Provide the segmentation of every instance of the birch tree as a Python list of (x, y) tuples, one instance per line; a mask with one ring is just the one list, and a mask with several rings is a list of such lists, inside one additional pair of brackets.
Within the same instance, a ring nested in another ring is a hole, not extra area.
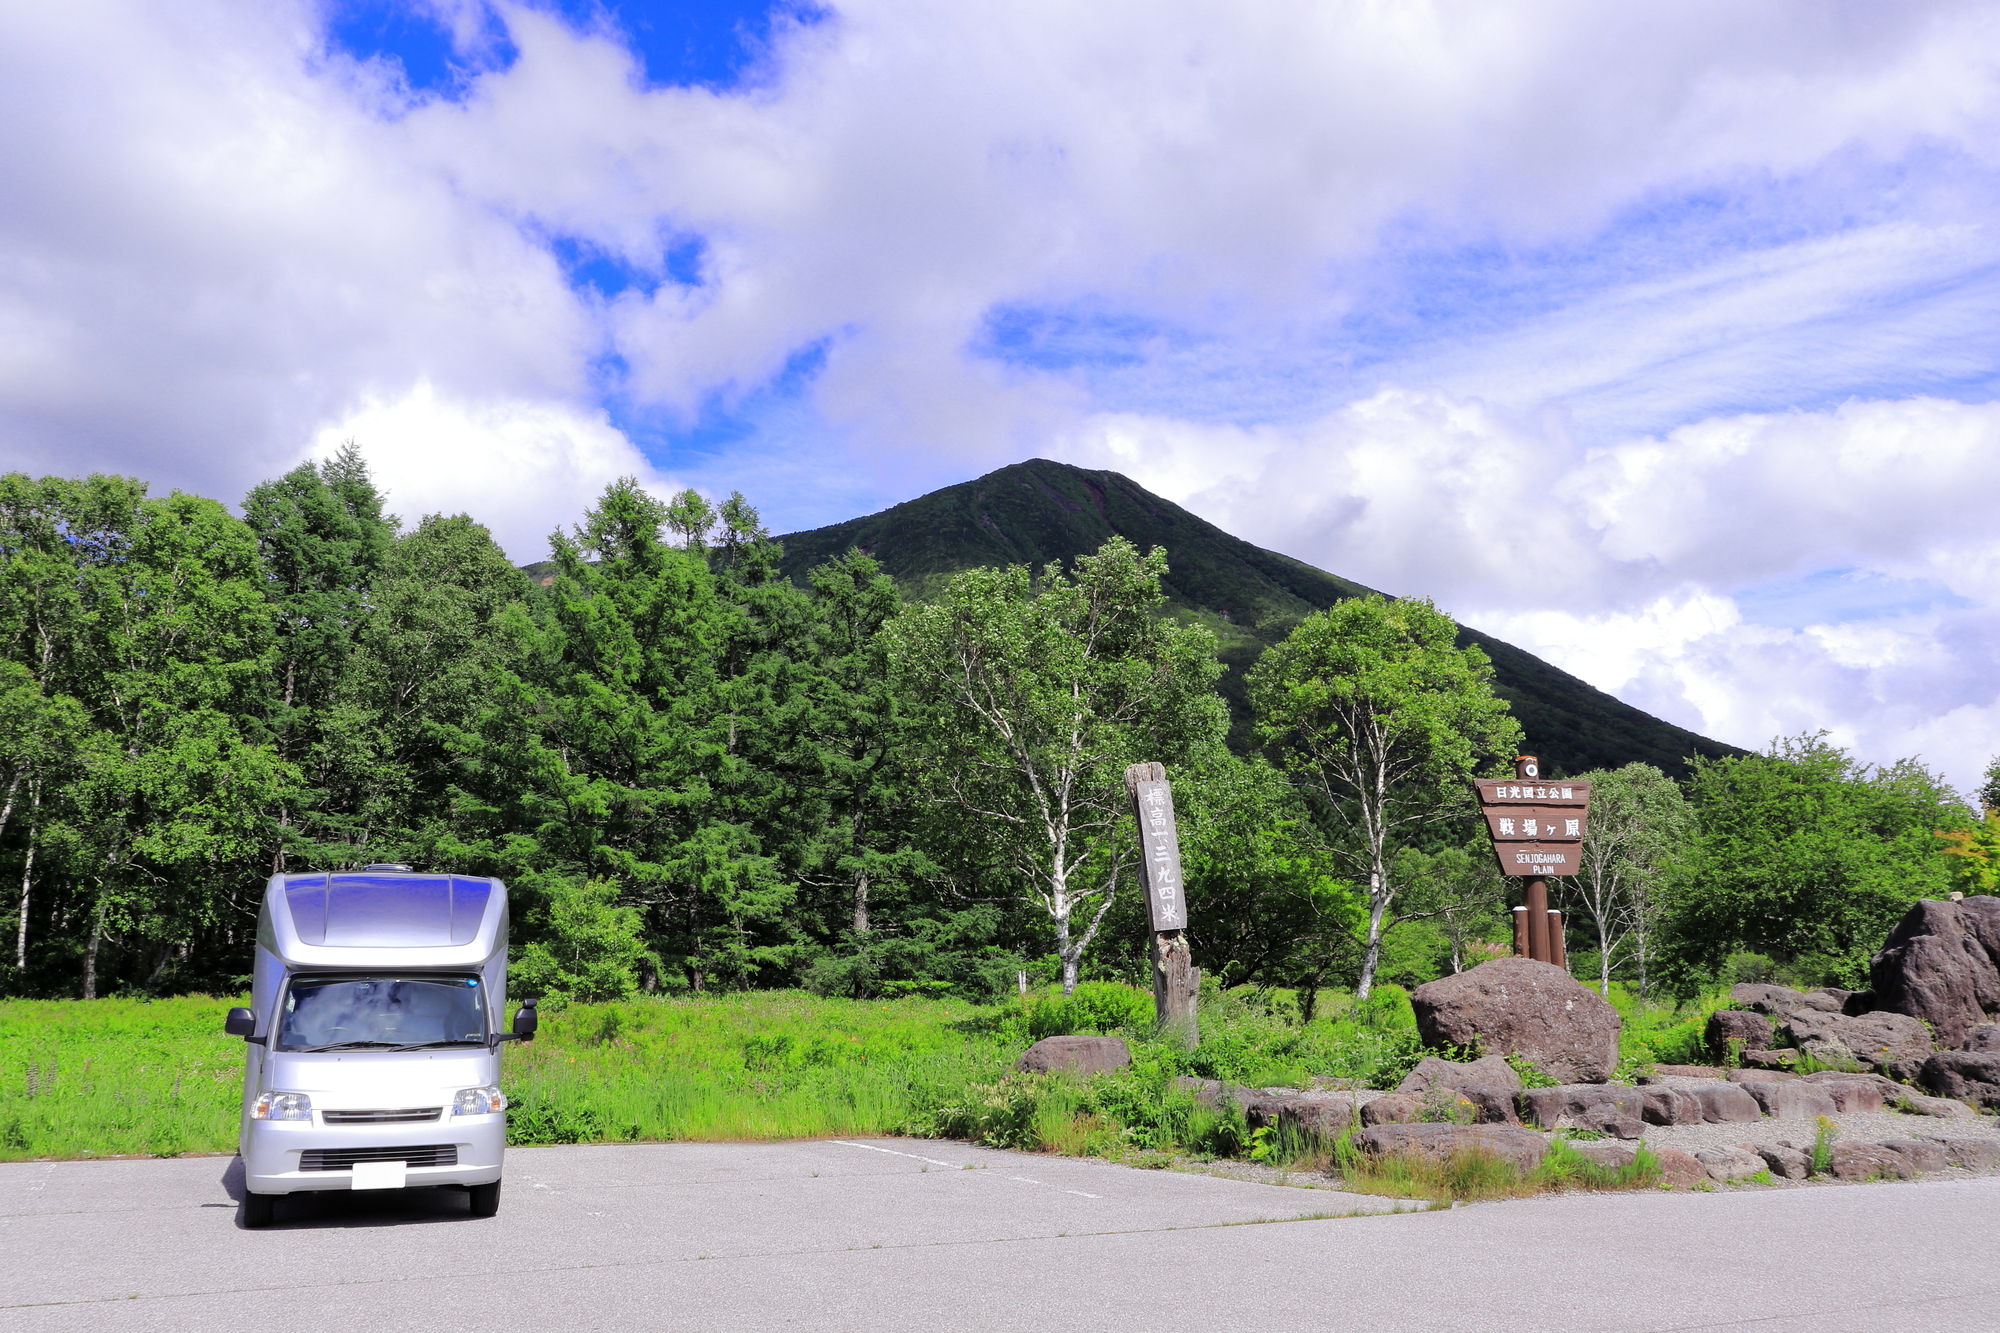
[(1105, 918), (1128, 857), (1117, 835), (1128, 818), (1122, 771), (1132, 761), (1172, 762), (1220, 739), (1227, 725), (1224, 706), (1212, 687), (1221, 670), (1210, 631), (1162, 617), (1167, 554), (1158, 548), (1143, 557), (1124, 538), (1114, 537), (1092, 555), (1077, 557), (1073, 575), (1052, 566), (1033, 577), (1026, 566), (972, 569), (952, 577), (938, 601), (906, 610), (885, 628), (893, 678), (922, 721), (913, 730), (921, 796), (958, 812), (965, 835), (1011, 875), (1052, 926), (1065, 994), (1076, 986), (1081, 958)]
[(1692, 828), (1692, 815), (1678, 785), (1656, 767), (1635, 762), (1615, 770), (1604, 770), (1580, 775), (1593, 784), (1591, 805), (1581, 848), (1579, 872), (1570, 889), (1591, 922), (1598, 939), (1600, 992), (1607, 996), (1616, 953), (1627, 947), (1638, 964), (1643, 994), (1651, 930), (1657, 911), (1654, 887)]
[(1511, 756), (1520, 744), (1520, 729), (1492, 688), (1492, 667), (1478, 647), (1456, 648), (1457, 625), (1427, 600), (1371, 597), (1341, 602), (1304, 620), (1288, 638), (1268, 651), (1248, 676), (1250, 695), (1266, 750), (1307, 794), (1330, 837), (1330, 846), (1368, 893), (1368, 920), (1356, 997), (1367, 998), (1380, 960), (1382, 936), (1397, 889), (1392, 867), (1398, 846), (1427, 826), (1466, 816), (1473, 810), (1470, 780), (1483, 761)]

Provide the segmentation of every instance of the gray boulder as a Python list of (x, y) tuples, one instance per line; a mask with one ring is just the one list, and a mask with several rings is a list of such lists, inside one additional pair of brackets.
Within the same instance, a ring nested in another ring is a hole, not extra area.
[(1416, 1120), (1421, 1110), (1421, 1097), (1415, 1094), (1391, 1094), (1368, 1101), (1361, 1107), (1361, 1119), (1364, 1126), (1410, 1123)]
[(1820, 1071), (1801, 1080), (1807, 1084), (1824, 1090), (1833, 1100), (1838, 1111), (1843, 1113), (1880, 1111), (1889, 1100), (1904, 1094), (1903, 1087), (1877, 1075), (1844, 1073), (1836, 1071)]
[(1736, 1123), (1753, 1122), (1761, 1118), (1761, 1109), (1755, 1099), (1741, 1085), (1720, 1081), (1693, 1086), (1686, 1089), (1700, 1103), (1704, 1121), (1712, 1123)]
[(1957, 1119), (1977, 1119), (1977, 1113), (1962, 1101), (1951, 1099), (1906, 1093), (1900, 1098), (1899, 1107), (1912, 1113), (1936, 1118)]
[(1915, 1170), (1904, 1156), (1877, 1143), (1843, 1142), (1832, 1145), (1830, 1157), (1830, 1173), (1839, 1179), (1852, 1181), (1879, 1179), (1909, 1179)]
[(1879, 1145), (1903, 1157), (1914, 1173), (1919, 1173), (1944, 1169), (1949, 1163), (1947, 1154), (1941, 1146), (1932, 1142), (1917, 1140), (1886, 1140)]
[(1782, 1071), (1789, 1070), (1797, 1061), (1802, 1053), (1793, 1049), (1780, 1048), (1765, 1050), (1746, 1050), (1741, 1057), (1747, 1066)]
[(2000, 1007), (2000, 897), (1979, 895), (1956, 902), (1925, 900), (1912, 905), (1871, 962), (1871, 977), (1876, 1007), (1928, 1021), (1940, 1047), (1957, 1048)]
[(1642, 1119), (1647, 1123), (1666, 1126), (1703, 1123), (1705, 1119), (1700, 1101), (1684, 1089), (1649, 1086), (1642, 1089)]
[(1786, 987), (1756, 983), (1743, 983), (1733, 986), (1730, 993), (1732, 1001), (1760, 1014), (1775, 1016), (1783, 1016), (1804, 1005), (1804, 993)]
[(1745, 1010), (1719, 1010), (1710, 1015), (1706, 1031), (1709, 1048), (1719, 1055), (1726, 1054), (1730, 1040), (1741, 1041), (1743, 1051), (1762, 1051), (1771, 1047), (1773, 1031), (1771, 1019), (1762, 1014)]
[(1804, 1180), (1810, 1176), (1810, 1159), (1807, 1153), (1787, 1143), (1760, 1145), (1756, 1150), (1774, 1176), (1785, 1179)]
[(1088, 1076), (1129, 1067), (1131, 1060), (1129, 1049), (1122, 1039), (1105, 1036), (1056, 1036), (1043, 1039), (1032, 1046), (1016, 1061), (1015, 1069), (1025, 1072), (1069, 1072)]
[(1605, 1082), (1618, 1065), (1620, 1019), (1607, 1002), (1555, 965), (1522, 958), (1501, 958), (1415, 988), (1410, 997), (1424, 1042), (1434, 1046), (1471, 1046), (1476, 1039), (1485, 1051), (1522, 1056), (1562, 1082)]
[(1767, 1170), (1767, 1164), (1760, 1154), (1743, 1146), (1718, 1146), (1697, 1148), (1692, 1154), (1711, 1178), (1721, 1183), (1733, 1183)]
[(1495, 1125), (1404, 1124), (1380, 1126), (1361, 1130), (1352, 1140), (1359, 1149), (1373, 1155), (1408, 1153), (1446, 1160), (1461, 1152), (1487, 1152), (1508, 1162), (1524, 1173), (1537, 1167), (1546, 1151), (1547, 1139), (1531, 1130), (1517, 1126)]
[(1598, 1083), (1580, 1083), (1548, 1088), (1525, 1089), (1516, 1098), (1523, 1117), (1545, 1129), (1552, 1129), (1563, 1125), (1597, 1128), (1598, 1122), (1626, 1120), (1636, 1122), (1643, 1120), (1646, 1090)]
[(1306, 1093), (1297, 1097), (1285, 1099), (1275, 1108), (1274, 1123), (1304, 1137), (1330, 1142), (1354, 1126), (1358, 1109), (1365, 1110), (1365, 1103), (1357, 1107), (1357, 1099), (1350, 1094), (1334, 1091)]
[(1760, 1068), (1742, 1068), (1728, 1071), (1726, 1081), (1742, 1084), (1796, 1080), (1800, 1076), (1789, 1071)]
[(1636, 1159), (1637, 1147), (1631, 1143), (1605, 1140), (1572, 1142), (1568, 1146), (1597, 1166), (1611, 1170), (1620, 1170), (1633, 1164)]
[(1777, 1082), (1763, 1082), (1744, 1085), (1766, 1115), (1782, 1118), (1803, 1119), (1835, 1114), (1838, 1109), (1835, 1100), (1825, 1088), (1797, 1080)]
[(1961, 1045), (1963, 1050), (1975, 1052), (2000, 1052), (2000, 1024), (1986, 1023), (1972, 1029)]
[(1448, 1090), (1473, 1106), (1475, 1122), (1483, 1124), (1519, 1123), (1516, 1107), (1517, 1091), (1493, 1086), (1466, 1084)]
[(1823, 1062), (1834, 1064), (1862, 1063), (1873, 1067), (1898, 1060), (1927, 1057), (1932, 1048), (1931, 1032), (1917, 1019), (1900, 1013), (1878, 1012), (1855, 1016), (1811, 1010), (1798, 1010), (1787, 1016), (1781, 1024), (1780, 1035), (1792, 1045)]
[(1397, 1085), (1396, 1092), (1422, 1092), (1434, 1087), (1459, 1088), (1477, 1086), (1500, 1089), (1510, 1093), (1521, 1090), (1522, 1084), (1520, 1077), (1502, 1056), (1488, 1056), (1472, 1062), (1455, 1062), (1432, 1056), (1423, 1058), (1413, 1070)]
[(1971, 1101), (2000, 1111), (2000, 1052), (1941, 1051), (1930, 1056), (1923, 1067), (1920, 1080), (1924, 1087), (1941, 1096)]
[(1951, 1164), (1975, 1170), (1985, 1170), (2000, 1166), (2000, 1141), (1990, 1137), (1982, 1138), (1946, 1138), (1936, 1139)]

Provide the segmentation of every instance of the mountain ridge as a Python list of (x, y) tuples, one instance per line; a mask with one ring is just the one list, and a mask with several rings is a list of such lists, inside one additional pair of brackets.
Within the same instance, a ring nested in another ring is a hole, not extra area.
[[(1173, 611), (1215, 629), (1227, 671), (1220, 686), (1232, 709), (1231, 745), (1244, 750), (1250, 741), (1242, 675), (1261, 652), (1313, 611), (1376, 590), (1234, 536), (1114, 471), (1085, 469), (1045, 459), (1030, 459), (855, 519), (774, 538), (783, 545), (782, 572), (802, 584), (808, 570), (855, 547), (872, 555), (910, 596), (923, 599), (961, 569), (994, 564), (1065, 565), (1116, 533), (1143, 549), (1165, 546), (1170, 570), (1162, 585)], [(1511, 644), (1471, 627), (1461, 626), (1459, 642), (1479, 645), (1494, 663), (1496, 691), (1511, 702), (1534, 751), (1553, 775), (1640, 761), (1684, 777), (1690, 756), (1716, 758), (1745, 753), (1652, 716)]]

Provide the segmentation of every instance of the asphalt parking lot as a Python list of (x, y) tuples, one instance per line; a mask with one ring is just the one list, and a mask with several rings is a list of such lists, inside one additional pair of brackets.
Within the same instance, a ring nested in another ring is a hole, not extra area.
[(501, 1215), (471, 1220), (459, 1191), (342, 1192), (284, 1200), (272, 1230), (242, 1230), (234, 1201), (238, 1168), (231, 1158), (0, 1164), (0, 1330), (443, 1330), (714, 1329), (1179, 1331), (1248, 1326), (1276, 1330), (1752, 1330), (1756, 1333), (1913, 1333), (2000, 1329), (2000, 1178), (1727, 1194), (1574, 1195), (1384, 1216), (1385, 1200), (933, 1143), (874, 1140), (763, 1145), (674, 1144), (511, 1149)]

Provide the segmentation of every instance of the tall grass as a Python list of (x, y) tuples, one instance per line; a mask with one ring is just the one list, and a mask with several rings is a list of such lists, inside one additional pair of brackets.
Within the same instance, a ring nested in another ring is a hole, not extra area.
[(166, 1000), (0, 1001), (0, 1159), (234, 1151), (245, 1053), (242, 1042), (221, 1033), (227, 1007), (239, 1000), (194, 997)]

